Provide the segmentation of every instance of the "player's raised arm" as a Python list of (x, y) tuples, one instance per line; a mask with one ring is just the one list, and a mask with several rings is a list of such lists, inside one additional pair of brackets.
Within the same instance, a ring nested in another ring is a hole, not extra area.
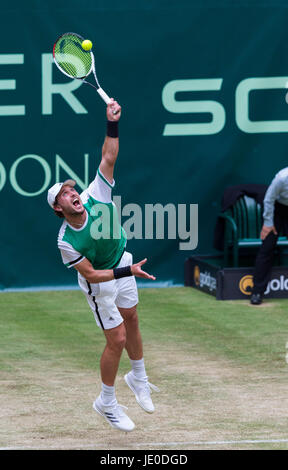
[(111, 103), (108, 104), (106, 113), (107, 119), (107, 132), (102, 149), (102, 157), (100, 165), (100, 171), (105, 177), (108, 181), (113, 182), (114, 167), (118, 155), (119, 149), (118, 123), (121, 116), (121, 106), (111, 97)]

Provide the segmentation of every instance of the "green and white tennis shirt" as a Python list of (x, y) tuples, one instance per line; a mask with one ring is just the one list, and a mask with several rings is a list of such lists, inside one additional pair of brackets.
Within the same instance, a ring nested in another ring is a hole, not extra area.
[(103, 175), (98, 167), (96, 176), (94, 180), (87, 189), (80, 194), (81, 199), (86, 211), (87, 216), (84, 225), (78, 229), (74, 228), (65, 220), (60, 229), (58, 236), (58, 247), (60, 250), (63, 262), (68, 268), (76, 265), (86, 258), (88, 259), (96, 270), (107, 269), (112, 269), (118, 265), (125, 250), (127, 239), (126, 233), (120, 225), (116, 206), (112, 200), (112, 189), (115, 185), (115, 181), (111, 184)]

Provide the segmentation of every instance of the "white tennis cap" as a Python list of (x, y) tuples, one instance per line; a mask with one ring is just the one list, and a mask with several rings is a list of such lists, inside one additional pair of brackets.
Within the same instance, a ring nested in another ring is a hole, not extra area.
[(76, 181), (71, 179), (69, 179), (63, 182), (54, 184), (48, 191), (47, 198), (48, 204), (53, 208), (55, 201), (56, 198), (60, 191), (62, 187), (62, 186), (66, 185), (74, 187), (76, 185)]

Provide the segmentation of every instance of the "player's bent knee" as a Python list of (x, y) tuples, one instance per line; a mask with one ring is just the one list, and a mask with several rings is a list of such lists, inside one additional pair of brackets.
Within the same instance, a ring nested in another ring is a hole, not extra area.
[(120, 335), (117, 339), (115, 343), (115, 346), (117, 349), (122, 351), (125, 347), (126, 343), (126, 334), (124, 335)]

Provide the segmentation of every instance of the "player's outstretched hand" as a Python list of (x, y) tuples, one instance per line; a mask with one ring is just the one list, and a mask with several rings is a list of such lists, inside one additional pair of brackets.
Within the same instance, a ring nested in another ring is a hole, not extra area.
[(137, 277), (149, 279), (153, 280), (157, 279), (152, 275), (151, 275), (146, 272), (142, 270), (142, 265), (146, 263), (147, 262), (147, 258), (145, 258), (145, 259), (131, 266), (131, 271), (133, 275)]
[(119, 121), (121, 114), (121, 106), (118, 104), (119, 103), (112, 98), (111, 97), (111, 101), (107, 106), (107, 119), (110, 121)]

